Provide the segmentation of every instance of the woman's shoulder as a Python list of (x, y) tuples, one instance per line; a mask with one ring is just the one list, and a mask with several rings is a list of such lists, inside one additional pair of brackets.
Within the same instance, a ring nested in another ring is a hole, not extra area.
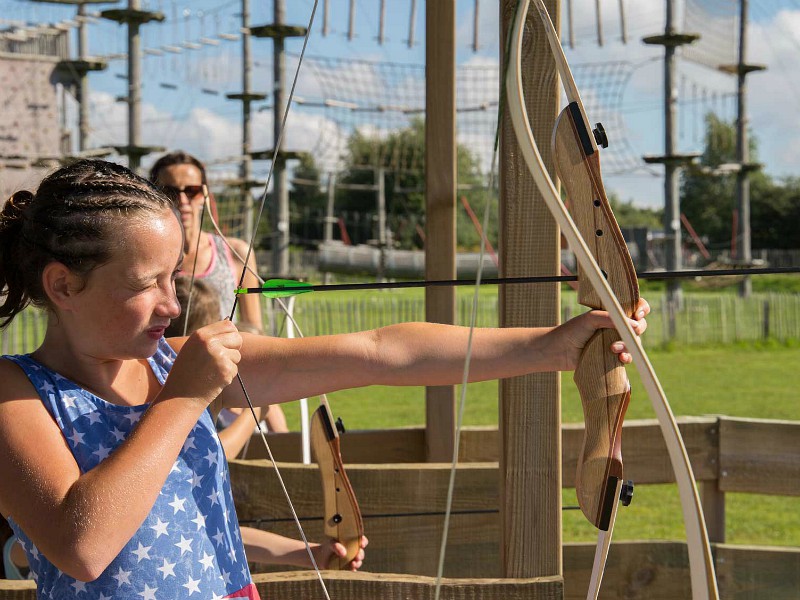
[(230, 237), (226, 238), (228, 243), (234, 251), (242, 256), (246, 254), (249, 248), (249, 244), (244, 240), (239, 238)]

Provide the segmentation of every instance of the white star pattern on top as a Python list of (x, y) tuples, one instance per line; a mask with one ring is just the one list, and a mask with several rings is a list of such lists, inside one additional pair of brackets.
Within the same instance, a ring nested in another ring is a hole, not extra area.
[[(224, 456), (209, 413), (205, 412), (187, 438), (149, 514), (137, 531), (102, 574), (92, 582), (77, 581), (59, 570), (42, 555), (13, 520), (9, 521), (25, 550), (37, 581), (37, 599), (50, 600), (70, 597), (79, 600), (146, 600), (223, 598), (246, 587), (251, 581), (240, 538)], [(108, 403), (26, 356), (10, 357), (23, 369), (61, 430), (82, 473), (88, 472), (114, 453), (146, 413), (147, 406), (119, 406)], [(163, 338), (157, 352), (148, 362), (162, 385), (174, 361), (174, 353)]]

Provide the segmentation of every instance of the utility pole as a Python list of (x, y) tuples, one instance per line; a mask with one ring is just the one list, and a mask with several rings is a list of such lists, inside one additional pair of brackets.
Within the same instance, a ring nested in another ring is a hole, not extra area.
[[(273, 173), (272, 232), (272, 274), (289, 274), (289, 214), (287, 181), (284, 157), (277, 154)], [(286, 108), (285, 71), (285, 45), (283, 36), (274, 36), (273, 41), (273, 146), (277, 147), (281, 131), (283, 117)], [(285, 9), (284, 0), (274, 0), (274, 9), (273, 24), (279, 27), (285, 23)]]
[[(750, 172), (759, 169), (760, 165), (750, 163), (747, 108), (746, 101), (746, 78), (748, 74), (767, 69), (762, 65), (746, 64), (748, 13), (749, 4), (748, 0), (740, 0), (740, 11), (738, 61), (736, 65), (720, 65), (722, 71), (737, 75), (737, 120), (736, 125), (737, 135), (736, 148), (737, 174), (736, 189), (737, 211), (737, 251), (734, 262), (744, 267), (751, 267), (752, 259), (750, 217)], [(740, 297), (749, 297), (752, 293), (752, 283), (750, 277), (745, 276), (740, 283), (739, 291)]]
[(141, 44), (139, 31), (141, 25), (154, 21), (161, 22), (166, 18), (161, 12), (141, 10), (140, 0), (128, 0), (128, 8), (105, 10), (101, 12), (101, 17), (114, 21), (127, 24), (128, 50), (127, 54), (128, 76), (128, 94), (126, 100), (128, 107), (128, 142), (126, 146), (115, 146), (117, 153), (128, 156), (129, 168), (135, 172), (139, 169), (142, 157), (152, 152), (163, 152), (163, 147), (146, 147), (141, 145)]
[(271, 227), (271, 276), (289, 276), (289, 243), (290, 239), (287, 174), (285, 167), (288, 160), (300, 158), (302, 154), (295, 152), (288, 152), (280, 148), (274, 152), (279, 141), (286, 107), (285, 56), (285, 38), (306, 36), (306, 27), (285, 25), (285, 0), (274, 0), (273, 23), (266, 25), (250, 28), (250, 33), (255, 37), (273, 39), (273, 148), (269, 150), (253, 152), (249, 155), (256, 160), (265, 159), (274, 161), (272, 178)]
[(242, 0), (242, 92), (226, 94), (227, 99), (242, 101), (242, 156), (240, 170), (241, 191), (245, 217), (243, 236), (248, 241), (252, 240), (254, 226), (253, 201), (250, 190), (258, 184), (253, 180), (252, 169), (252, 139), (251, 112), (252, 102), (266, 100), (266, 94), (252, 91), (252, 70), (251, 47), (250, 14), (250, 5), (249, 0)]
[(379, 251), (378, 281), (383, 282), (387, 281), (386, 275), (387, 261), (387, 245), (386, 208), (385, 177), (385, 170), (383, 166), (376, 168), (375, 175), (376, 180), (375, 184), (377, 191), (378, 223), (377, 240)]
[[(89, 121), (89, 92), (88, 79), (85, 72), (83, 73), (78, 83), (76, 96), (79, 107), (79, 139), (78, 148), (80, 152), (88, 149)], [(85, 61), (88, 55), (88, 34), (85, 20), (86, 14), (85, 3), (78, 4), (78, 60)]]
[[(682, 247), (680, 213), (680, 194), (679, 185), (681, 169), (698, 157), (698, 153), (676, 153), (677, 113), (678, 96), (676, 83), (676, 49), (680, 46), (693, 43), (701, 37), (697, 34), (676, 32), (674, 25), (674, 0), (666, 0), (666, 23), (664, 35), (649, 36), (643, 39), (644, 44), (664, 46), (665, 51), (664, 70), (664, 96), (665, 114), (664, 119), (665, 151), (663, 156), (645, 156), (644, 161), (653, 164), (663, 164), (665, 168), (664, 192), (665, 196), (664, 216), (665, 248), (665, 267), (667, 271), (676, 271), (682, 268)], [(682, 303), (682, 292), (679, 280), (671, 280), (667, 285), (668, 334), (671, 339), (675, 334), (675, 315)]]
[[(334, 209), (336, 186), (336, 174), (333, 170), (328, 173), (327, 190), (327, 195), (326, 214), (324, 224), (324, 244), (330, 243), (333, 239), (333, 224), (338, 221), (334, 216)], [(323, 283), (327, 284), (331, 281), (330, 272), (326, 271), (323, 274)]]

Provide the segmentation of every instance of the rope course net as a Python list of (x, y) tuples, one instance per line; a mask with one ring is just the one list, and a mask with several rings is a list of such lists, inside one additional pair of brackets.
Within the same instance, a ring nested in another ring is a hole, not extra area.
[[(337, 124), (340, 134), (347, 136), (357, 134), (376, 141), (369, 165), (401, 169), (422, 170), (424, 158), (415, 147), (391, 146), (391, 157), (379, 154), (388, 147), (382, 142), (390, 132), (410, 127), (415, 119), (423, 119), (425, 106), (424, 65), (405, 64), (324, 57), (306, 57), (306, 66), (313, 74), (322, 99), (317, 102), (302, 101), (305, 106), (322, 108), (329, 119)], [(622, 61), (573, 65), (573, 70), (579, 85), (584, 92), (584, 103), (593, 120), (601, 121), (612, 136), (612, 145), (603, 152), (604, 171), (611, 174), (647, 171), (627, 134), (622, 112), (622, 105), (625, 89), (637, 65)], [(497, 117), (499, 72), (496, 64), (459, 67), (457, 74), (457, 140), (479, 160), (483, 171), (487, 171), (490, 163)], [(341, 140), (320, 136), (312, 153), (319, 157), (335, 157), (342, 146)], [(338, 166), (328, 161), (323, 168), (334, 171)]]
[(701, 38), (694, 43), (683, 47), (682, 56), (687, 60), (716, 69), (724, 65), (733, 65), (737, 63), (737, 35), (739, 23), (739, 0), (686, 0), (684, 15), (683, 30), (690, 33), (701, 33)]

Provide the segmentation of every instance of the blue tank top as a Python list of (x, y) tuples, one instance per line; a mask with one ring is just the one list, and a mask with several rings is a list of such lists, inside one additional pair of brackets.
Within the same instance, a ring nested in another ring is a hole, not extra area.
[[(8, 521), (24, 548), (37, 586), (39, 599), (131, 599), (140, 600), (221, 598), (242, 589), (251, 582), (232, 497), (226, 459), (209, 412), (205, 411), (189, 435), (153, 507), (142, 525), (104, 572), (93, 582), (80, 582), (60, 571), (41, 553), (11, 517)], [(107, 458), (127, 437), (149, 405), (119, 406), (107, 402), (37, 362), (28, 355), (4, 356), (22, 368), (61, 430), (81, 471), (85, 473)], [(163, 385), (177, 355), (162, 337), (156, 353), (148, 361), (159, 382)]]

